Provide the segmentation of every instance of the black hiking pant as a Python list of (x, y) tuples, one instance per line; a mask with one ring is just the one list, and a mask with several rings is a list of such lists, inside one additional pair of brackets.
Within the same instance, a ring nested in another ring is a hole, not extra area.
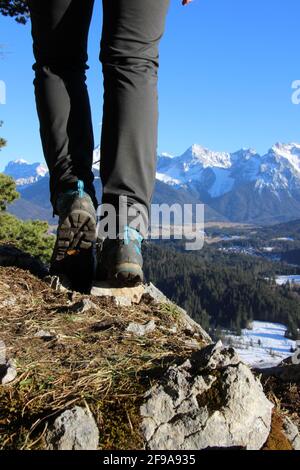
[[(154, 186), (156, 165), (158, 112), (157, 77), (159, 62), (158, 48), (164, 29), (169, 0), (103, 0), (103, 20), (100, 56), (104, 81), (104, 101), (102, 122), (100, 175), (103, 187), (102, 203), (110, 203), (117, 207), (121, 196), (126, 196), (129, 204), (141, 203), (145, 209), (148, 216)], [(83, 180), (86, 189), (97, 206), (93, 182), (92, 163), (94, 144), (89, 98), (86, 86), (87, 52), (87, 41), (94, 0), (28, 0), (31, 18), (34, 56), (36, 61), (33, 67), (35, 74), (34, 84), (37, 110), (40, 123), (40, 132), (44, 155), (49, 169), (51, 200), (55, 212), (55, 200), (60, 191), (74, 187), (78, 180)]]

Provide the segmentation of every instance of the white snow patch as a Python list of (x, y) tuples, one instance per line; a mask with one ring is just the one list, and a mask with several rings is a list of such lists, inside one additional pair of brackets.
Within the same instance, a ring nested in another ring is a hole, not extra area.
[(277, 323), (258, 321), (253, 321), (253, 329), (243, 329), (241, 336), (226, 334), (225, 337), (224, 344), (231, 345), (237, 352), (243, 362), (253, 367), (265, 368), (277, 365), (285, 359), (293, 355), (293, 352), (296, 348), (296, 342), (290, 339), (284, 337), (287, 329), (285, 325)]
[(288, 237), (280, 237), (276, 238), (272, 239), (272, 240), (279, 241), (294, 241), (294, 238)]
[(174, 158), (174, 155), (170, 154), (166, 152), (162, 152), (160, 155), (163, 157), (172, 158)]
[(177, 179), (163, 173), (156, 172), (156, 179), (165, 183), (172, 184), (180, 184), (181, 182), (181, 181)]
[(29, 166), (29, 162), (27, 160), (20, 158), (21, 159), (17, 159), (12, 162), (12, 163), (19, 164), (28, 164)]
[(235, 181), (230, 175), (227, 169), (219, 168), (214, 168), (213, 171), (215, 175), (215, 180), (213, 184), (209, 190), (210, 195), (213, 197), (217, 197), (222, 195), (228, 192), (233, 188)]
[(288, 283), (295, 284), (300, 284), (300, 275), (281, 275), (276, 277), (275, 281), (277, 285), (283, 285)]

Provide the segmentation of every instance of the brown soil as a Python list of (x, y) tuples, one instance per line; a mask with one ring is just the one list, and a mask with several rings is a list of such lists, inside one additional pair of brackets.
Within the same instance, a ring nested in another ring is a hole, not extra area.
[(267, 441), (264, 446), (262, 450), (293, 450), (290, 442), (285, 436), (283, 432), (283, 423), (281, 415), (277, 409), (273, 413), (272, 418), (271, 431)]

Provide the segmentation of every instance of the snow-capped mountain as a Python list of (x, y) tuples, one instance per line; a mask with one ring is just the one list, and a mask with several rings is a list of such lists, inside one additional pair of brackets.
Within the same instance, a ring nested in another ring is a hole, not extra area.
[(169, 184), (180, 186), (187, 186), (201, 188), (201, 193), (206, 192), (209, 198), (218, 198), (242, 185), (255, 182), (255, 189), (261, 192), (265, 187), (278, 196), (283, 189), (289, 193), (300, 188), (300, 144), (282, 144), (278, 143), (271, 148), (267, 154), (260, 156), (254, 149), (242, 149), (234, 153), (215, 152), (195, 144), (180, 156), (170, 158), (164, 155), (158, 158), (157, 178)]
[(196, 194), (207, 205), (231, 221), (240, 222), (273, 223), (295, 219), (300, 217), (300, 144), (296, 143), (285, 144), (277, 143), (264, 155), (259, 155), (254, 149), (242, 149), (234, 153), (214, 152), (196, 144), (187, 149), (182, 155), (170, 157), (163, 155), (158, 157), (157, 178), (174, 188), (183, 188)]
[(270, 150), (262, 159), (262, 163), (260, 167), (260, 171), (257, 178), (256, 185), (257, 188), (268, 188), (275, 193), (281, 190), (286, 190), (291, 195), (294, 190), (300, 190), (300, 144), (290, 144), (286, 145), (278, 143), (270, 149)]
[(4, 170), (4, 173), (12, 177), (16, 182), (17, 186), (24, 187), (34, 183), (45, 176), (48, 172), (46, 165), (38, 162), (32, 164), (23, 159), (17, 159), (19, 160), (12, 161), (8, 163)]
[[(165, 153), (158, 156), (157, 162), (156, 185), (153, 199), (153, 203), (205, 203), (206, 220), (225, 220), (229, 221), (266, 224), (289, 221), (300, 217), (300, 144), (296, 143), (286, 144), (277, 143), (264, 155), (259, 155), (254, 149), (242, 149), (233, 153), (212, 151), (196, 144), (188, 148), (182, 155), (176, 156)], [(5, 169), (5, 173), (13, 176), (17, 183), (23, 199), (27, 200), (48, 210), (49, 204), (48, 173), (45, 165), (38, 163), (30, 164), (22, 160), (9, 163)], [(97, 192), (99, 199), (101, 192), (101, 183), (99, 175), (100, 147), (94, 149), (93, 168)], [(16, 201), (14, 205), (16, 211), (20, 201)]]
[(157, 175), (157, 179), (173, 185), (185, 185), (195, 182), (202, 183), (204, 182), (207, 187), (207, 181), (213, 168), (217, 171), (230, 169), (231, 165), (231, 161), (230, 154), (226, 153), (216, 152), (211, 151), (199, 145), (194, 144), (181, 155), (176, 157), (171, 157), (166, 154), (158, 157)]

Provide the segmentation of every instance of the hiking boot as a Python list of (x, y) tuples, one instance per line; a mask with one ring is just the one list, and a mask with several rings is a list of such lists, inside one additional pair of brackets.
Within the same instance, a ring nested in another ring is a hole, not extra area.
[(103, 241), (101, 251), (98, 257), (98, 263), (96, 275), (96, 279), (99, 280), (108, 281), (119, 286), (134, 286), (142, 283), (144, 278), (142, 268), (143, 264), (143, 260), (141, 252), (141, 246), (143, 238), (138, 231), (128, 226), (124, 226), (124, 232), (117, 235), (116, 239), (107, 238)]
[(57, 231), (57, 238), (50, 264), (50, 274), (65, 277), (71, 282), (72, 289), (85, 293), (89, 292), (91, 287), (94, 271), (95, 262), (94, 251), (96, 236), (96, 213), (94, 205), (91, 198), (84, 190), (84, 186), (83, 182), (79, 180), (77, 190), (68, 190), (59, 194), (56, 203), (56, 207), (59, 217), (59, 223)]

